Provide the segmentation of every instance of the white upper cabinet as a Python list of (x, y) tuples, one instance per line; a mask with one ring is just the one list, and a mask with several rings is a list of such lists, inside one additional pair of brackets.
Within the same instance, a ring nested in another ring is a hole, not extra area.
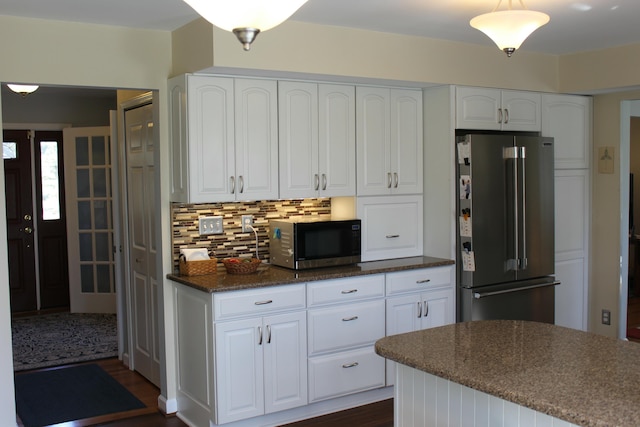
[(456, 87), (456, 129), (519, 131), (532, 131), (539, 132), (541, 128), (541, 97), (540, 93), (485, 88), (467, 87)]
[(356, 87), (357, 155), (357, 192), (358, 196), (401, 194), (421, 194), (423, 182), (422, 160), (423, 146), (422, 111), (422, 92), (418, 90), (371, 87)]
[(280, 196), (284, 198), (351, 196), (355, 194), (355, 88), (350, 86), (281, 81), (279, 85), (280, 178)]
[(171, 200), (178, 202), (201, 203), (246, 200), (274, 199), (278, 198), (277, 170), (277, 86), (275, 81), (224, 78), (208, 76), (184, 75), (169, 80), (172, 148), (171, 168), (172, 176)]
[(555, 169), (582, 169), (590, 167), (590, 161), (591, 98), (583, 96), (552, 94), (542, 94), (542, 135), (554, 137)]

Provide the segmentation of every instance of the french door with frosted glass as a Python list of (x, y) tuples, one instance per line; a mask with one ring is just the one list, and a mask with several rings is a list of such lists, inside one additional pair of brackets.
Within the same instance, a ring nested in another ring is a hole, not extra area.
[(67, 227), (69, 254), (70, 310), (73, 312), (116, 313), (115, 278), (113, 248), (113, 230), (110, 139), (110, 127), (95, 127), (93, 128), (64, 128), (65, 158), (65, 178), (67, 182)]

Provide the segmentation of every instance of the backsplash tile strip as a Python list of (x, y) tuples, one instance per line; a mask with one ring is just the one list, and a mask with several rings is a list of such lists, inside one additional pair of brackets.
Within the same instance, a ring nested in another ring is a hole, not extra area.
[[(299, 217), (313, 216), (324, 219), (331, 219), (331, 199), (298, 199), (293, 200), (264, 201), (209, 204), (187, 204), (171, 203), (173, 263), (174, 271), (179, 272), (178, 259), (181, 248), (193, 248), (206, 247), (220, 260), (227, 257), (245, 257), (255, 256), (256, 247), (255, 236), (254, 232), (242, 233), (241, 216), (247, 214), (254, 215), (254, 226), (258, 235), (258, 249), (259, 259), (269, 260), (269, 235), (268, 224), (270, 219), (285, 219)], [(197, 219), (201, 216), (223, 216), (223, 234), (199, 236), (199, 224)], [(218, 268), (223, 268), (220, 262)]]

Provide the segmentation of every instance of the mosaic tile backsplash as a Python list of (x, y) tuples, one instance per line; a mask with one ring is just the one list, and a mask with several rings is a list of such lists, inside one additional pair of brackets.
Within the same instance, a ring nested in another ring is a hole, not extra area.
[[(189, 204), (171, 203), (172, 223), (173, 271), (178, 272), (178, 259), (181, 248), (206, 248), (219, 260), (226, 257), (255, 256), (256, 252), (256, 236), (254, 232), (243, 233), (241, 225), (241, 215), (252, 214), (254, 221), (253, 226), (257, 232), (258, 242), (258, 255), (260, 259), (269, 260), (269, 220), (293, 218), (304, 216), (314, 216), (320, 219), (331, 219), (331, 199), (304, 199), (302, 200), (289, 200), (204, 204)], [(199, 235), (199, 216), (223, 216), (223, 234)]]

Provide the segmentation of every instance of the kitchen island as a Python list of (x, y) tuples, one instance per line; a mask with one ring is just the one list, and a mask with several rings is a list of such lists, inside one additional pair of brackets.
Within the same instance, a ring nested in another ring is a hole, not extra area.
[(498, 320), (460, 323), (382, 338), (375, 345), (376, 353), (398, 363), (395, 396), (395, 426), (440, 425), (571, 426), (640, 426), (640, 344), (633, 343), (562, 327), (536, 322)]

